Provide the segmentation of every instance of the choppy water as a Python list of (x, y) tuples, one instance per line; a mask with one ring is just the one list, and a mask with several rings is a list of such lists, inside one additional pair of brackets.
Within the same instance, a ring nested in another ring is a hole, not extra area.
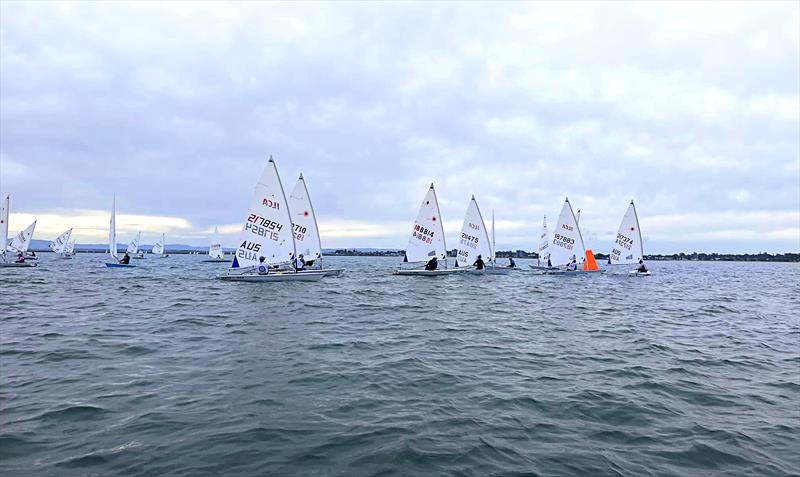
[(223, 264), (199, 264), (196, 255), (144, 260), (137, 270), (106, 270), (99, 255), (81, 255), (72, 262), (45, 256), (39, 269), (0, 269), (0, 474), (17, 476), (112, 475), (564, 475), (787, 475), (800, 472), (800, 267), (793, 264), (697, 263), (651, 263), (655, 276), (542, 277), (524, 272), (507, 276), (418, 278), (388, 276), (396, 259), (344, 258), (329, 261), (349, 268), (345, 277), (314, 283), (248, 284), (211, 280)]

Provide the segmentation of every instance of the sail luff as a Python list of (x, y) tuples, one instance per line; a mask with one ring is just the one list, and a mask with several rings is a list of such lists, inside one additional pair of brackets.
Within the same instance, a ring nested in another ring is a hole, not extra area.
[(0, 209), (0, 255), (4, 255), (6, 251), (6, 247), (8, 246), (8, 239), (10, 207), (10, 195), (7, 195)]
[(638, 214), (635, 206), (633, 200), (631, 200), (631, 207), (633, 208), (634, 216), (639, 237), (640, 258), (642, 259), (644, 258), (643, 247), (643, 241), (641, 233), (641, 229), (638, 218)]
[(270, 159), (275, 169), (275, 174), (277, 178), (280, 191), (283, 199), (283, 203), (286, 204), (287, 214), (289, 220), (290, 232), (292, 243), (293, 255), (291, 258), (292, 262), (297, 259), (296, 241), (295, 239), (293, 227), (291, 219), (291, 211), (282, 183), (280, 176), (277, 170), (277, 167), (271, 155)]
[(316, 215), (313, 205), (313, 202), (308, 191), (307, 186), (301, 172), (300, 176), (300, 180), (302, 181), (306, 197), (308, 201), (311, 213), (316, 231), (316, 235), (318, 244), (319, 255), (318, 259), (320, 262), (320, 268), (325, 268), (321, 265), (323, 265), (323, 256), (321, 244), (321, 237)]
[(447, 269), (448, 267), (448, 263), (447, 256), (448, 250), (446, 246), (446, 237), (444, 233), (443, 226), (443, 220), (441, 214), (439, 205), (438, 200), (435, 189), (432, 182), (431, 187), (432, 192), (433, 190), (433, 196), (437, 215), (439, 218), (438, 222), (439, 226), (439, 232), (441, 233), (444, 250), (444, 268)]

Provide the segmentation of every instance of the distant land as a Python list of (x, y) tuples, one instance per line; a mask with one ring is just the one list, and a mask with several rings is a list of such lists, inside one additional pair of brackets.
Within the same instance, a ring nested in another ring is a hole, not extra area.
[[(739, 254), (703, 253), (694, 252), (687, 253), (645, 255), (645, 260), (656, 261), (737, 261), (760, 262), (800, 262), (800, 253), (784, 253), (772, 254), (764, 252), (756, 254)], [(337, 249), (323, 249), (323, 255), (330, 256), (373, 256), (402, 257), (406, 251), (402, 249), (373, 248), (341, 248)], [(172, 254), (186, 254), (196, 252), (207, 253), (209, 246), (194, 246), (183, 244), (166, 244), (165, 251)], [(497, 258), (509, 258), (507, 257), (537, 259), (538, 253), (522, 250), (514, 251), (497, 251)], [(105, 253), (108, 248), (108, 244), (76, 244), (76, 251), (84, 253)], [(39, 240), (32, 240), (31, 249), (37, 252), (49, 252), (49, 241)], [(609, 255), (601, 253), (595, 253), (595, 257), (599, 260), (607, 260)], [(140, 249), (148, 252), (152, 250), (152, 245), (142, 245)], [(126, 250), (127, 244), (118, 244), (118, 251)], [(448, 252), (448, 256), (455, 257), (456, 252), (454, 248)], [(233, 253), (235, 249), (231, 248), (224, 248), (224, 253)]]

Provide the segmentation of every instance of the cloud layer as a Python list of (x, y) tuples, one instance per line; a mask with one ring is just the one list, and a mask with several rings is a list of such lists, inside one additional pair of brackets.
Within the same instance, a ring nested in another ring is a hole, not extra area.
[[(485, 211), (496, 209), (499, 247), (535, 249), (542, 214), (555, 218), (566, 195), (582, 213), (581, 225), (589, 246), (605, 251), (630, 198), (636, 199), (648, 252), (799, 250), (800, 238), (800, 7), (797, 3), (512, 3), (508, 4), (216, 3), (1, 3), (0, 10), (0, 191), (13, 194), (13, 211), (39, 217), (42, 230), (61, 230), (80, 223), (81, 217), (103, 211), (116, 191), (119, 214), (170, 218), (170, 224), (158, 222), (180, 241), (202, 244), (215, 223), (235, 231), (266, 158), (273, 153), (288, 189), (301, 170), (307, 179), (323, 233), (323, 246), (405, 246), (416, 209), (429, 183), (435, 181), (446, 223), (454, 236), (472, 193)], [(78, 239), (90, 240), (95, 233), (77, 228)]]

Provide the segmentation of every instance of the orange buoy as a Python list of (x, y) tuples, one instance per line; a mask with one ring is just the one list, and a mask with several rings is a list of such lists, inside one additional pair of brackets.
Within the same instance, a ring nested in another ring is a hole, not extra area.
[(592, 250), (588, 249), (586, 251), (586, 259), (583, 266), (583, 271), (592, 270), (599, 270), (598, 265), (594, 256)]

